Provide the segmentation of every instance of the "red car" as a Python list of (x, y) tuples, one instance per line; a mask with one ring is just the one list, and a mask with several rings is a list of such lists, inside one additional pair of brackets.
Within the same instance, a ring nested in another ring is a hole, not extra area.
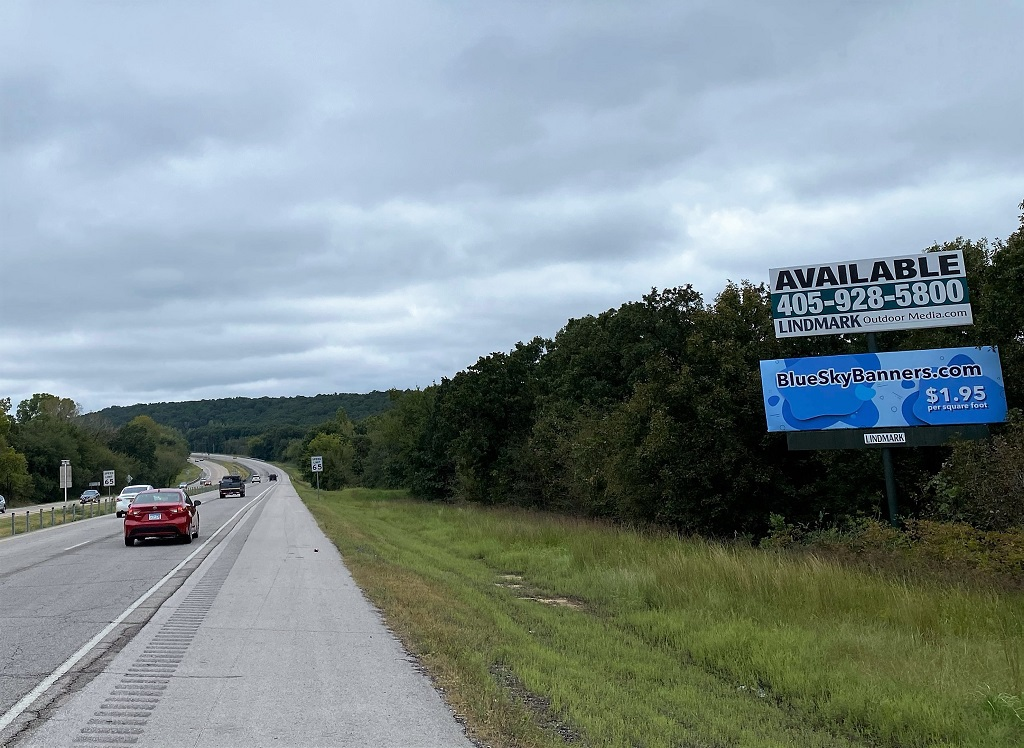
[(202, 501), (192, 499), (186, 492), (175, 488), (161, 488), (143, 491), (136, 496), (125, 515), (124, 526), (124, 540), (126, 546), (131, 547), (138, 540), (153, 537), (164, 537), (177, 538), (189, 544), (199, 536), (200, 520), (197, 508)]

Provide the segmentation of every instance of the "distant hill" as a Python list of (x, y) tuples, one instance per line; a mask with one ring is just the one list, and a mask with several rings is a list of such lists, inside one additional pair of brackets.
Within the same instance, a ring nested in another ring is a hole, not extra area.
[(387, 392), (374, 391), (366, 394), (335, 393), (312, 396), (246, 398), (242, 397), (182, 402), (167, 402), (110, 407), (81, 416), (82, 422), (119, 428), (139, 415), (147, 415), (158, 423), (177, 429), (186, 436), (192, 449), (203, 451), (238, 451), (238, 439), (269, 433), (300, 435), (311, 427), (334, 418), (339, 409), (343, 409), (352, 421), (356, 422), (389, 409), (390, 401)]

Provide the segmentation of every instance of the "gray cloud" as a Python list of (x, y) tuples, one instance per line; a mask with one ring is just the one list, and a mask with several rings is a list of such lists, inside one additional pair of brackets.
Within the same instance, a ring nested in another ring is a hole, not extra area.
[(243, 395), (287, 395), (424, 386), (533, 335), (553, 335), (569, 318), (602, 312), (657, 288), (692, 283), (710, 299), (730, 280), (762, 280), (770, 266), (906, 252), (958, 236), (1006, 236), (1024, 192), (1023, 75), (1017, 55), (1024, 10), (1012, 3), (850, 2), (563, 2), (295, 2), (283, 5), (224, 0), (129, 4), (15, 0), (0, 7), (0, 261), (5, 277), (0, 309), (0, 394), (18, 400), (40, 390), (75, 398), (88, 409), (135, 402)]

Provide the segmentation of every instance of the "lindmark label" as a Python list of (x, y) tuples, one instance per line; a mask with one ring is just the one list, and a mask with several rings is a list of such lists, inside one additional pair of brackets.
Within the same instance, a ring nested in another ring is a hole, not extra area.
[(865, 444), (902, 444), (906, 443), (906, 434), (903, 432), (891, 432), (889, 433), (870, 433), (864, 434), (864, 440)]

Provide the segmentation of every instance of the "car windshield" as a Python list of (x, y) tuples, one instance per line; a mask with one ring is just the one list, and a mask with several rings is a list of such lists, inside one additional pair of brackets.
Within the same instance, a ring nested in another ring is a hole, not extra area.
[(135, 485), (133, 486), (129, 486), (124, 488), (121, 493), (124, 494), (130, 494), (128, 493), (136, 494), (149, 488), (149, 486), (145, 485)]
[(140, 504), (177, 503), (182, 503), (182, 499), (180, 493), (176, 492), (167, 491), (159, 492), (143, 493), (136, 497), (135, 501)]

